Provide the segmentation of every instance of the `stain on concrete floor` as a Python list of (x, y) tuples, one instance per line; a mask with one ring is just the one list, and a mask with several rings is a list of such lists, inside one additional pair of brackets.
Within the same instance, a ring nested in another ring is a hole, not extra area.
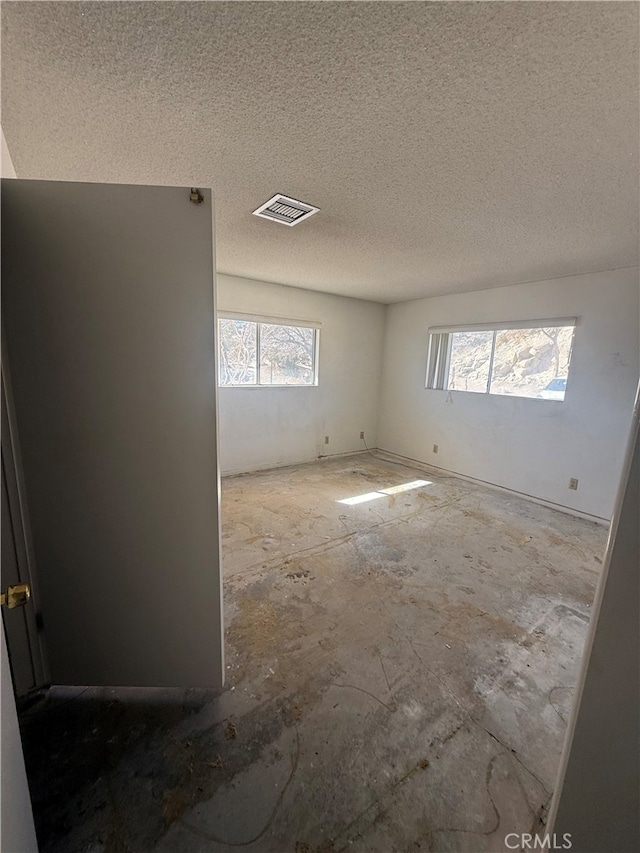
[[(529, 831), (546, 807), (552, 791), (592, 600), (606, 542), (606, 528), (508, 495), (363, 455), (224, 479), (223, 484), (223, 531), (227, 661), (227, 682), (223, 691), (56, 689), (21, 711), (21, 725), (42, 853), (246, 851), (250, 853), (313, 853), (419, 851), (503, 851), (505, 833)], [(429, 485), (351, 505), (336, 502), (419, 479)]]

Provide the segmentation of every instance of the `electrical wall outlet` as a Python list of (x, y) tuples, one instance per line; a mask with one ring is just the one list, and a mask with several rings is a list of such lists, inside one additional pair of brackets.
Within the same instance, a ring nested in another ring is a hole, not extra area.
[(569, 481), (569, 489), (572, 490), (577, 490), (578, 488), (578, 479), (572, 477)]
[(439, 451), (439, 446), (436, 444), (434, 444), (433, 447), (433, 453), (437, 454)]
[(365, 433), (364, 431), (360, 431), (360, 439), (363, 439), (363, 441), (365, 437)]
[(324, 441), (325, 445), (329, 444), (329, 436), (327, 435), (325, 435), (325, 439)]

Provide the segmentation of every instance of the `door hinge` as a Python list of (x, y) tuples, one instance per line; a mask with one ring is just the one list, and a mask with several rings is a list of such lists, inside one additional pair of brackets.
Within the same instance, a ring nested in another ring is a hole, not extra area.
[(9, 610), (14, 608), (26, 605), (30, 598), (31, 592), (29, 584), (21, 583), (22, 584), (10, 585), (5, 593), (0, 594), (0, 606), (5, 605)]

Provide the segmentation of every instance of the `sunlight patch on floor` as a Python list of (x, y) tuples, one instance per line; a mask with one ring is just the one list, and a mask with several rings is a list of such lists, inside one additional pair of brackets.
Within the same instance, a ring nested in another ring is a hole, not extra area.
[(431, 485), (433, 481), (415, 480), (410, 482), (347, 498), (336, 501), (336, 502), (348, 505), (354, 505), (366, 502), (386, 496), (394, 495), (411, 490)]

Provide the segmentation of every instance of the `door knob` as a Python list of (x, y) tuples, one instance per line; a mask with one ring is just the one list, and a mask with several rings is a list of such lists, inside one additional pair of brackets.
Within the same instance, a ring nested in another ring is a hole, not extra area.
[(0, 605), (5, 605), (9, 609), (13, 609), (17, 607), (26, 605), (30, 598), (31, 592), (29, 584), (25, 583), (19, 584), (8, 586), (6, 593), (0, 594)]

